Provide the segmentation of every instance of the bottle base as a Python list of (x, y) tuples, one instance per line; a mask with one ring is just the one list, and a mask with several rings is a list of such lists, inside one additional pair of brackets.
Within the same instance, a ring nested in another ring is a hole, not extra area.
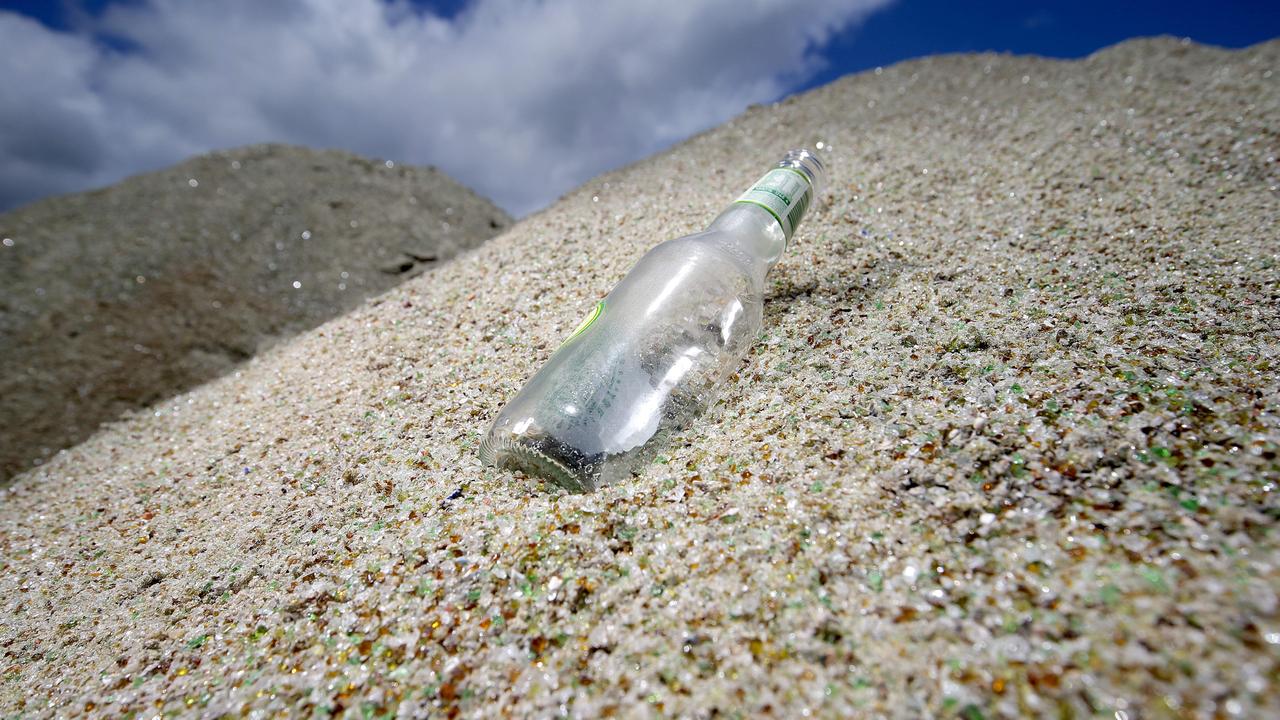
[(581, 493), (593, 491), (598, 486), (601, 458), (585, 458), (581, 453), (554, 438), (546, 436), (495, 437), (491, 435), (484, 440), (480, 448), (480, 457), (483, 463), (502, 469), (520, 471), (525, 474), (549, 480), (571, 492)]

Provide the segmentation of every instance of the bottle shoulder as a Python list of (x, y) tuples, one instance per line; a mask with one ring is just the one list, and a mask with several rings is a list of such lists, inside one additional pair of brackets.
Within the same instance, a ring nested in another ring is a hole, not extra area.
[(644, 259), (662, 260), (669, 259), (674, 262), (677, 258), (684, 262), (709, 265), (724, 265), (726, 270), (735, 269), (746, 275), (755, 275), (758, 270), (759, 260), (743, 250), (730, 233), (713, 229), (664, 241), (648, 251)]
[(633, 303), (647, 314), (667, 305), (709, 302), (715, 304), (721, 302), (710, 298), (751, 297), (759, 295), (762, 287), (763, 274), (752, 267), (749, 260), (737, 254), (705, 233), (666, 240), (651, 248), (611, 292), (607, 301), (614, 308)]

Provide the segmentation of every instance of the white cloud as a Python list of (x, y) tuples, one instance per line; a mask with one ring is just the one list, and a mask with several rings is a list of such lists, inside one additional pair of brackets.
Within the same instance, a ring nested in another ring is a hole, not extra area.
[(0, 208), (45, 195), (101, 185), (212, 149), (269, 141), (339, 148), (405, 162), (434, 164), (518, 215), (537, 208), (602, 171), (624, 164), (729, 118), (751, 103), (774, 100), (821, 66), (820, 50), (833, 34), (859, 21), (890, 0), (658, 0), (650, 2), (583, 0), (476, 0), (455, 18), (443, 19), (399, 1), (321, 0), (195, 2), (154, 0), (113, 6), (76, 33), (58, 33), (21, 16), (0, 12), (0, 47), (5, 48), (0, 74)]

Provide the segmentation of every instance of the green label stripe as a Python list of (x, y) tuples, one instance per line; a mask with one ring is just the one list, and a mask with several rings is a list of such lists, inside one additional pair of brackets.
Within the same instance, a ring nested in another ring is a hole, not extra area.
[(791, 198), (777, 189), (769, 187), (757, 186), (752, 190), (756, 191), (769, 193), (779, 198), (785, 204), (791, 204)]
[(807, 210), (812, 192), (802, 192), (795, 205), (791, 207), (788, 213), (788, 221), (793, 231), (799, 224), (804, 215)]
[(812, 182), (808, 175), (794, 168), (790, 167), (785, 167), (783, 168), (776, 168), (778, 169), (785, 170), (793, 173), (800, 177), (805, 181), (806, 185), (812, 186)]
[(588, 315), (564, 342), (567, 343), (571, 341), (587, 330), (601, 315), (604, 308), (605, 300), (599, 301)]
[(738, 203), (751, 204), (764, 209), (785, 229), (786, 227), (782, 220), (772, 208), (762, 203), (753, 200), (745, 199), (740, 199), (734, 202)]
[(796, 203), (788, 212), (788, 220), (793, 231), (798, 227), (801, 220), (806, 212), (812, 198), (813, 191), (812, 180), (808, 175), (795, 168), (789, 167), (779, 169), (788, 171), (798, 176), (804, 180), (806, 185), (806, 191), (802, 191), (799, 196)]

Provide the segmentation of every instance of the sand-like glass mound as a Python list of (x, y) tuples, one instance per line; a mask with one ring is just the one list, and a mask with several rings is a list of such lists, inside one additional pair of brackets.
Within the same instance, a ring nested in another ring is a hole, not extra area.
[[(0, 700), (5, 714), (162, 713), (473, 717), (853, 717), (1263, 717), (1280, 715), (1278, 373), (1280, 43), (1233, 52), (1158, 39), (1123, 44), (1076, 63), (993, 55), (939, 57), (852, 76), (775, 106), (758, 108), (658, 156), (595, 180), (480, 248), (253, 360), (239, 372), (111, 427), (19, 479), (0, 505)], [(717, 409), (630, 481), (578, 496), (478, 464), (475, 447), (496, 412), (647, 247), (700, 228), (790, 147), (820, 140), (829, 150), (827, 203), (810, 216), (772, 278), (764, 333)]]

